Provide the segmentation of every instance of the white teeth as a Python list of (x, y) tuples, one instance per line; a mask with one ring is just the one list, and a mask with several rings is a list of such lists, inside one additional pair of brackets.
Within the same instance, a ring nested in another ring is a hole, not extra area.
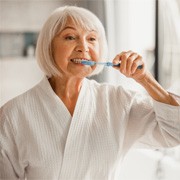
[(71, 61), (75, 63), (80, 64), (83, 59), (71, 59)]

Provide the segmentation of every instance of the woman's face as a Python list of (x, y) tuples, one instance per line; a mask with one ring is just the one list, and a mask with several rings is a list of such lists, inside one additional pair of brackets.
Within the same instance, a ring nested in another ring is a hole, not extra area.
[(64, 75), (69, 77), (72, 76), (76, 76), (82, 78), (87, 76), (90, 75), (95, 68), (95, 66), (91, 66), (79, 64), (77, 64), (71, 61), (71, 59), (85, 59), (94, 61), (98, 61), (98, 60), (100, 56), (99, 41), (99, 37), (97, 32), (93, 30), (92, 31), (88, 31), (79, 26), (75, 25), (72, 21), (72, 20), (68, 19), (68, 20), (65, 27), (53, 40), (52, 47), (53, 57), (58, 67)]

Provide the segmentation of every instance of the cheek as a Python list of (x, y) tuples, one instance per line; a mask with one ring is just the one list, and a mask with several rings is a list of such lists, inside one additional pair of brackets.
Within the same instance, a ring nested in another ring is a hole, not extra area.
[(99, 45), (94, 46), (91, 50), (91, 54), (94, 60), (98, 60), (100, 57), (100, 50)]
[(56, 65), (59, 70), (62, 71), (64, 69), (66, 69), (67, 64), (65, 60), (63, 59), (64, 57), (64, 52), (62, 51), (63, 52), (59, 51), (55, 51), (57, 52), (54, 52), (54, 56), (53, 57)]
[(67, 62), (69, 52), (68, 48), (69, 50), (69, 48), (62, 46), (57, 46), (59, 47), (55, 47), (53, 52), (53, 56), (55, 61), (58, 65), (61, 64), (66, 64)]

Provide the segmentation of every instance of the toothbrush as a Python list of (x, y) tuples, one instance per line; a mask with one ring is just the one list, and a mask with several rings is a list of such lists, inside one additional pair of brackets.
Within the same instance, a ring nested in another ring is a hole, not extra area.
[[(113, 67), (111, 66), (116, 67), (120, 67), (120, 63), (116, 64), (114, 64), (111, 62), (97, 62), (89, 60), (81, 59), (72, 59), (71, 61), (75, 63), (80, 64), (92, 66), (97, 65), (102, 65), (110, 67), (110, 66)], [(136, 68), (138, 69), (142, 69), (143, 66), (141, 65)]]
[(86, 65), (94, 66), (95, 65), (100, 65), (109, 66), (113, 66), (120, 67), (120, 63), (116, 64), (111, 63), (113, 62), (97, 62), (85, 60), (81, 60), (81, 62), (79, 63)]

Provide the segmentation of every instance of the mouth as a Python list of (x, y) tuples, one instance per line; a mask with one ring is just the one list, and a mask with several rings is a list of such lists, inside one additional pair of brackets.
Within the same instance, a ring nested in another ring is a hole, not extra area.
[(76, 64), (81, 64), (82, 61), (91, 61), (89, 59), (83, 58), (73, 58), (75, 59), (70, 59), (70, 61)]

